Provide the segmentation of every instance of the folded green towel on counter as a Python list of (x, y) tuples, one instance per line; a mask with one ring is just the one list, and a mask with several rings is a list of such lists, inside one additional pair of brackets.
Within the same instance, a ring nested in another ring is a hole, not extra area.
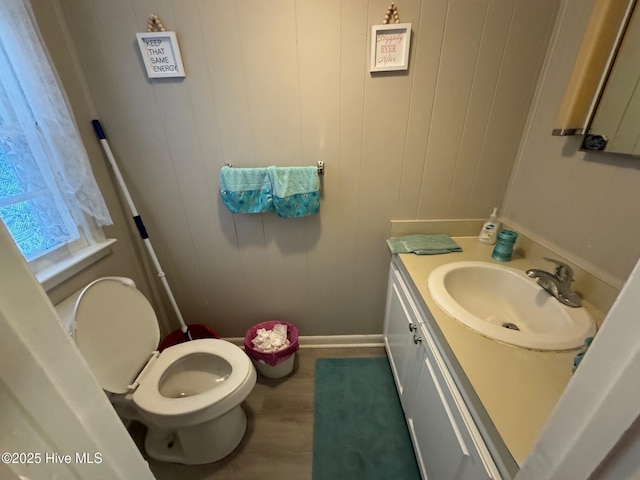
[(388, 245), (391, 253), (414, 253), (418, 255), (429, 255), (444, 254), (454, 252), (461, 252), (462, 249), (452, 238), (445, 234), (425, 235), (427, 234), (418, 234), (399, 237), (393, 237), (387, 240)]

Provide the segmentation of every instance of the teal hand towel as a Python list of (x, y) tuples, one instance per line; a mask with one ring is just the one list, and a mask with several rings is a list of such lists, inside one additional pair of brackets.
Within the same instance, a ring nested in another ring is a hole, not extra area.
[(320, 208), (319, 181), (317, 167), (277, 167), (273, 166), (268, 168), (273, 194), (273, 203), (276, 214), (283, 218), (294, 218), (317, 214)]
[(428, 255), (443, 254), (462, 251), (462, 249), (452, 238), (445, 234), (425, 235), (427, 234), (417, 234), (415, 235), (409, 235), (401, 237), (393, 237), (387, 240), (388, 245), (391, 253), (414, 253), (420, 255)]
[(220, 189), (223, 202), (228, 209), (234, 213), (258, 213), (273, 210), (272, 190), (269, 175), (267, 168), (239, 168), (223, 166), (220, 175)]

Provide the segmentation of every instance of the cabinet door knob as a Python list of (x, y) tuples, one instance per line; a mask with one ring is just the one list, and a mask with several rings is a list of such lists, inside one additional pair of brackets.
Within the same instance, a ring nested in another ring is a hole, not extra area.
[(412, 323), (409, 323), (409, 330), (410, 332), (414, 332), (418, 327)]
[(422, 338), (416, 335), (415, 336), (414, 334), (413, 339), (414, 344), (417, 344), (422, 342)]

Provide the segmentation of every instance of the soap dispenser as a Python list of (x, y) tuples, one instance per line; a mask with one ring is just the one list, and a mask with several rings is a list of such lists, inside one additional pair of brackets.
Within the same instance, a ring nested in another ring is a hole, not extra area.
[(484, 223), (482, 228), (478, 236), (478, 240), (482, 243), (489, 244), (495, 244), (498, 231), (500, 227), (500, 223), (497, 217), (497, 207), (494, 207), (492, 212), (488, 219)]

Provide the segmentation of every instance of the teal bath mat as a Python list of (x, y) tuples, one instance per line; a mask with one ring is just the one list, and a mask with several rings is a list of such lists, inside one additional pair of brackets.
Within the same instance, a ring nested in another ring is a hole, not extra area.
[(316, 363), (313, 459), (313, 480), (420, 480), (420, 476), (402, 409), (393, 380), (387, 357), (372, 358), (318, 359)]

